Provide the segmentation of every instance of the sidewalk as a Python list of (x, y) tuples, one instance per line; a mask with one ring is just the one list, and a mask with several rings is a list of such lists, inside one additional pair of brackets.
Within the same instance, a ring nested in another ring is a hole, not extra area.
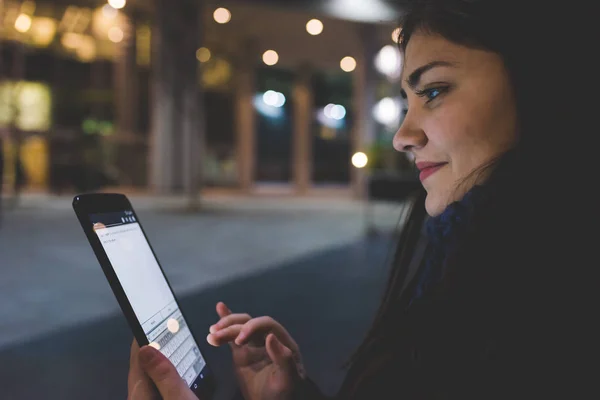
[[(282, 323), (299, 344), (308, 374), (327, 395), (335, 393), (345, 373), (341, 367), (362, 340), (371, 322), (387, 278), (387, 257), (391, 244), (385, 235), (304, 257), (275, 267), (264, 273), (259, 273), (180, 297), (182, 307), (205, 355), (218, 380), (218, 390), (214, 400), (231, 400), (236, 386), (228, 347), (216, 348), (207, 345), (204, 339), (208, 328), (216, 319), (214, 308), (216, 301), (225, 301), (235, 312), (247, 312), (254, 316), (270, 315)], [(39, 399), (52, 400), (101, 400), (125, 398), (129, 351), (132, 335), (122, 315), (116, 311), (113, 315), (46, 334), (34, 340), (0, 349), (0, 397), (4, 400)]]
[[(200, 291), (251, 275), (277, 269), (287, 262), (318, 252), (336, 248), (357, 242), (364, 237), (363, 204), (354, 200), (326, 197), (311, 198), (260, 196), (255, 197), (209, 194), (203, 199), (201, 212), (186, 212), (186, 199), (182, 197), (153, 197), (135, 194), (131, 198), (174, 289), (180, 295)], [(4, 306), (0, 309), (0, 349), (66, 327), (76, 325), (118, 313), (118, 307), (93, 254), (71, 210), (71, 196), (54, 197), (42, 194), (24, 194), (18, 208), (5, 213), (0, 235), (0, 300)], [(401, 205), (380, 205), (377, 210), (379, 227), (391, 227), (395, 225), (401, 210)]]

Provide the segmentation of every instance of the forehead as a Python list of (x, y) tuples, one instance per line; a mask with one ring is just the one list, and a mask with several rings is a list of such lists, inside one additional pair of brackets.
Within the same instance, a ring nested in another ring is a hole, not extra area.
[(415, 32), (411, 37), (405, 52), (402, 74), (403, 78), (419, 67), (434, 61), (446, 61), (458, 65), (464, 65), (470, 63), (477, 52), (464, 46), (458, 45), (437, 34)]
[(417, 30), (411, 37), (406, 50), (406, 58), (425, 57), (432, 55), (444, 55), (451, 56), (456, 51), (459, 46), (441, 36), (442, 35), (431, 33), (424, 33)]

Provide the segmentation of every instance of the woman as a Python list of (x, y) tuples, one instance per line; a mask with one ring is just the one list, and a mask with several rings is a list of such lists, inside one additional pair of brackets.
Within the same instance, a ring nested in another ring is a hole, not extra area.
[[(569, 284), (571, 274), (561, 274), (561, 268), (574, 262), (578, 233), (573, 216), (559, 211), (570, 208), (572, 196), (559, 185), (570, 172), (556, 159), (566, 140), (559, 140), (573, 124), (571, 111), (552, 96), (553, 82), (565, 66), (549, 50), (559, 44), (543, 38), (539, 22), (524, 10), (514, 8), (506, 1), (433, 0), (417, 2), (404, 18), (400, 44), (404, 59), (401, 83), (407, 107), (405, 118), (393, 141), (395, 149), (414, 155), (424, 190), (417, 195), (409, 219), (399, 238), (399, 244), (383, 300), (368, 335), (350, 361), (348, 373), (337, 399), (539, 398), (566, 390), (570, 398), (583, 387), (570, 379), (569, 370), (580, 372), (581, 354), (576, 346), (588, 344), (579, 333), (577, 341), (571, 341), (581, 322), (576, 308), (566, 307), (576, 300)], [(241, 391), (246, 400), (271, 399), (325, 399), (304, 373), (298, 346), (284, 327), (271, 318), (232, 313), (222, 302), (216, 306), (220, 319), (211, 329), (207, 341), (216, 346), (230, 343)], [(130, 382), (142, 382), (141, 371), (147, 371), (167, 400), (193, 398), (164, 357), (145, 347), (139, 356), (150, 363), (133, 367)], [(131, 360), (139, 360), (135, 344)]]

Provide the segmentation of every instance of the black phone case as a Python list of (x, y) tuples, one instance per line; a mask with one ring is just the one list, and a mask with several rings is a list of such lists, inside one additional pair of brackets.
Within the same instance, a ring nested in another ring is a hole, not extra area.
[[(73, 200), (73, 208), (86, 236), (115, 296), (122, 311), (125, 316), (134, 336), (140, 347), (149, 344), (145, 334), (139, 322), (120, 282), (100, 241), (93, 228), (89, 215), (123, 211), (132, 211), (135, 218), (157, 262), (165, 280), (175, 299), (183, 318), (188, 321), (187, 317), (181, 308), (179, 302), (149, 241), (142, 224), (132, 205), (125, 195), (121, 194), (101, 193), (83, 194), (75, 196)], [(203, 373), (205, 377), (201, 382), (196, 381), (197, 387), (192, 386), (191, 390), (203, 400), (212, 398), (216, 389), (214, 376), (208, 364), (208, 359)], [(196, 343), (200, 344), (195, 335), (189, 330)]]

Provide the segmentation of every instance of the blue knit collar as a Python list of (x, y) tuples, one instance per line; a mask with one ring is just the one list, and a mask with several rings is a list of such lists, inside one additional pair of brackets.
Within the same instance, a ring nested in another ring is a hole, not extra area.
[(468, 225), (477, 206), (482, 202), (486, 195), (485, 187), (481, 186), (474, 186), (470, 191), (465, 194), (461, 200), (451, 203), (439, 216), (427, 218), (426, 227), (427, 236), (431, 244), (436, 247), (440, 246), (446, 247), (452, 244), (457, 237)]
[(451, 204), (438, 216), (429, 218), (426, 222), (426, 232), (429, 243), (428, 250), (423, 260), (423, 265), (417, 279), (413, 295), (408, 305), (412, 304), (413, 300), (420, 298), (428, 291), (430, 287), (441, 280), (445, 272), (445, 260), (456, 248), (461, 235), (468, 227), (471, 219), (477, 207), (480, 207), (488, 193), (483, 186), (475, 186), (460, 200)]

